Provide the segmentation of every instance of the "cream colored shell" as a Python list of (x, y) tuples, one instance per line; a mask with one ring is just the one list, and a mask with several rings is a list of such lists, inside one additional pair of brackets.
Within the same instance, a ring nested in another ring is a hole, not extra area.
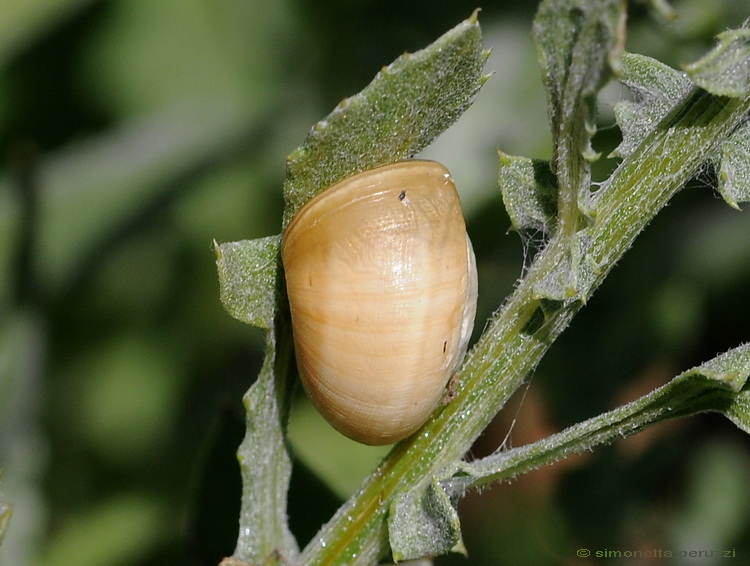
[(463, 358), (474, 321), (477, 292), (475, 258), (466, 231), (457, 191), (446, 168), (431, 161), (405, 161), (369, 170), (339, 182), (311, 200), (291, 221), (282, 240), (282, 255), (292, 319), (297, 365), (305, 390), (324, 417), (341, 433), (366, 444), (389, 444), (412, 434), (424, 423), (444, 395), (445, 386)]

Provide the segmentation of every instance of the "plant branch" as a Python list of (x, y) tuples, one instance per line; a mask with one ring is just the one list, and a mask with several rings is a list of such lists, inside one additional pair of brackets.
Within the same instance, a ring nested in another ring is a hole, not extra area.
[[(574, 234), (556, 233), (468, 356), (458, 375), (459, 381), (455, 400), (437, 412), (420, 431), (397, 445), (362, 487), (337, 513), (302, 553), (302, 564), (368, 564), (387, 554), (389, 546), (386, 518), (396, 493), (425, 486), (445, 468), (461, 458), (488, 423), (535, 368), (545, 352), (653, 217), (718, 148), (750, 111), (750, 97), (732, 99), (710, 95), (694, 88), (621, 164), (594, 199), (594, 224)], [(549, 301), (537, 292), (537, 287), (558, 270), (568, 251), (575, 248), (581, 250), (580, 277), (587, 282), (581, 299), (562, 303)]]
[[(647, 426), (664, 420), (682, 417), (708, 411), (726, 412), (732, 405), (737, 393), (745, 385), (750, 367), (750, 345), (746, 344), (724, 354), (701, 367), (683, 373), (666, 384), (630, 403), (572, 426), (558, 433), (528, 445), (495, 454), (472, 463), (462, 463), (452, 477), (440, 482), (451, 496), (460, 495), (468, 489), (508, 479), (545, 465), (551, 464), (572, 454), (587, 451), (596, 446), (635, 434)], [(722, 364), (722, 358), (732, 358), (728, 366), (740, 369), (735, 373), (714, 375), (707, 367)]]

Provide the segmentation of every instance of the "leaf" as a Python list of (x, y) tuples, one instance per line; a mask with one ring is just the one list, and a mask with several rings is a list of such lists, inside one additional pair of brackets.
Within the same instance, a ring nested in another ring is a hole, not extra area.
[[(583, 299), (594, 278), (588, 277), (589, 271), (579, 271), (579, 265), (587, 267), (587, 260), (581, 256), (577, 233), (591, 223), (591, 162), (599, 158), (591, 145), (591, 139), (595, 131), (596, 95), (614, 71), (619, 71), (619, 60), (624, 40), (625, 4), (617, 0), (593, 2), (582, 0), (546, 0), (541, 5), (534, 22), (534, 37), (549, 99), (548, 110), (552, 131), (554, 148), (551, 167), (557, 177), (557, 203), (556, 234), (568, 238), (570, 248), (557, 250), (559, 261), (533, 286), (536, 298), (557, 302)], [(584, 282), (580, 276), (587, 276)]]
[(470, 18), (449, 31), (428, 47), (412, 54), (405, 54), (388, 66), (383, 68), (369, 85), (359, 93), (342, 101), (328, 116), (313, 127), (303, 145), (291, 154), (287, 163), (287, 178), (284, 189), (286, 203), (284, 226), (309, 199), (337, 181), (363, 170), (412, 157), (427, 146), (466, 110), (487, 77), (481, 72), (489, 53), (482, 49), (478, 20), (476, 11)]
[(264, 559), (279, 551), (292, 559), (298, 552), (297, 544), (287, 525), (287, 492), (292, 469), (291, 460), (284, 438), (290, 396), (288, 392), (286, 365), (289, 361), (288, 350), (278, 351), (275, 332), (267, 332), (265, 360), (257, 380), (250, 388), (243, 398), (246, 411), (246, 434), (238, 451), (242, 480), (242, 491), (239, 536), (233, 557), (253, 563)]
[(392, 503), (388, 522), (390, 543), (394, 560), (398, 561), (415, 559), (427, 555), (438, 555), (453, 551), (465, 553), (460, 530), (460, 523), (457, 512), (446, 492), (434, 479), (426, 487), (414, 489), (402, 494)]
[(632, 153), (635, 149), (692, 87), (692, 83), (686, 75), (654, 59), (642, 55), (625, 53), (622, 57), (622, 71), (619, 79), (634, 95), (635, 101), (623, 100), (615, 104), (614, 110), (617, 122), (622, 132), (623, 140), (613, 152), (612, 156), (625, 157)]
[(538, 314), (530, 321), (531, 325), (524, 328), (527, 333), (536, 332), (548, 318), (545, 311), (541, 306), (542, 302), (550, 301), (555, 304), (560, 303), (565, 303), (582, 298), (575, 285), (575, 267), (572, 253), (564, 249), (560, 254), (559, 259), (554, 268), (547, 272), (533, 287), (534, 294), (533, 298), (540, 302)]
[(587, 451), (598, 445), (607, 444), (635, 433), (650, 425), (666, 420), (709, 411), (722, 412), (743, 430), (750, 433), (750, 390), (745, 389), (750, 375), (750, 344), (745, 344), (719, 355), (707, 362), (682, 373), (663, 386), (630, 403), (571, 427), (535, 443), (495, 454), (469, 463), (464, 462), (445, 470), (441, 484), (450, 496), (458, 496), (468, 489), (504, 480), (554, 462), (573, 454)]
[[(635, 101), (621, 101), (615, 105), (615, 116), (623, 134), (623, 140), (612, 155), (622, 157), (630, 155), (656, 127), (696, 85), (715, 95), (736, 97), (745, 96), (750, 90), (750, 30), (742, 29), (729, 31), (718, 35), (719, 43), (710, 53), (697, 62), (685, 67), (687, 74), (677, 71), (660, 62), (641, 55), (623, 54), (621, 81), (634, 93)], [(741, 125), (724, 143), (721, 148), (719, 171), (719, 192), (730, 207), (739, 208), (738, 203), (748, 200), (750, 167), (747, 162), (750, 143), (747, 125)]]
[(504, 204), (511, 220), (514, 229), (518, 231), (532, 230), (541, 232), (548, 235), (554, 228), (556, 224), (557, 206), (557, 189), (554, 176), (551, 171), (549, 162), (545, 161), (513, 156), (498, 152), (500, 163), (498, 179)]
[[(327, 118), (316, 124), (302, 146), (293, 152), (287, 163), (287, 178), (284, 190), (286, 201), (284, 224), (314, 195), (343, 177), (374, 166), (413, 156), (452, 124), (469, 105), (486, 78), (481, 71), (488, 54), (481, 47), (481, 35), (476, 14), (460, 24), (423, 50), (404, 55), (382, 70), (362, 92), (343, 101)], [(231, 315), (244, 322), (267, 329), (271, 328), (275, 305), (275, 291), (279, 235), (255, 241), (244, 241), (216, 246), (222, 302)]]
[(686, 71), (695, 84), (713, 94), (721, 96), (736, 97), (746, 96), (750, 90), (750, 29), (737, 29), (723, 32), (717, 36), (718, 43), (713, 50), (699, 60), (685, 67)]
[(707, 370), (721, 380), (738, 393), (732, 399), (730, 404), (724, 408), (724, 413), (735, 425), (746, 433), (750, 434), (750, 389), (747, 382), (750, 371), (750, 343), (730, 352), (731, 356), (724, 356), (716, 366)]
[[(163, 530), (165, 521), (169, 521), (170, 514), (163, 502), (140, 490), (123, 490), (123, 492), (112, 494), (88, 505), (86, 511), (77, 513), (54, 535), (32, 546), (44, 547), (44, 559), (12, 561), (13, 564), (34, 563), (42, 562), (50, 566), (58, 566), (72, 564), (79, 566), (93, 566), (97, 564), (136, 564), (143, 561), (145, 556), (162, 548), (164, 543)], [(8, 535), (16, 537), (16, 531), (12, 530)], [(21, 525), (14, 520), (13, 528)]]
[[(282, 551), (285, 556), (294, 557), (298, 551), (297, 544), (288, 528), (286, 512), (286, 499), (292, 466), (285, 439), (287, 421), (291, 396), (289, 380), (294, 374), (288, 370), (291, 358), (291, 337), (283, 316), (276, 315), (277, 293), (278, 260), (280, 237), (272, 237), (221, 244), (214, 243), (216, 253), (222, 303), (231, 315), (244, 322), (266, 329), (266, 351), (263, 365), (256, 381), (244, 396), (246, 415), (246, 433), (238, 451), (242, 482), (242, 490), (239, 537), (233, 558), (254, 563), (264, 559), (273, 562), (272, 553)], [(280, 340), (281, 352), (277, 346), (277, 336)]]
[(219, 280), (221, 301), (227, 311), (234, 317), (243, 322), (265, 329), (271, 329), (276, 307), (277, 279), (278, 273), (280, 236), (220, 244), (214, 242)]
[(588, 1), (546, 0), (541, 5), (534, 21), (533, 33), (549, 99), (549, 113), (555, 151), (552, 168), (563, 177), (560, 182), (562, 190), (567, 190), (567, 174), (576, 175), (573, 171), (560, 170), (562, 160), (569, 162), (568, 167), (578, 160), (591, 161), (597, 158), (590, 141), (595, 129), (596, 94), (609, 78), (612, 69), (619, 70), (619, 59), (624, 39), (624, 4), (618, 0)]
[[(602, 266), (596, 264), (588, 252), (591, 239), (590, 234), (585, 228), (575, 233), (571, 238), (571, 247), (560, 254), (559, 258), (553, 269), (547, 272), (534, 287), (535, 298), (540, 300), (544, 304), (567, 304), (573, 301), (586, 302), (602, 272)], [(543, 307), (545, 318), (548, 318), (548, 307)]]
[(707, 386), (722, 388), (738, 394), (745, 386), (750, 375), (750, 344), (745, 344), (721, 354), (706, 362), (681, 374), (674, 380), (689, 380), (693, 379), (704, 381)]
[(746, 433), (750, 435), (750, 391), (746, 390), (737, 395), (734, 399), (731, 405), (726, 408), (726, 415), (735, 425)]
[(734, 208), (740, 210), (739, 203), (750, 201), (750, 124), (745, 121), (721, 146), (721, 160), (718, 179), (718, 190), (725, 202)]

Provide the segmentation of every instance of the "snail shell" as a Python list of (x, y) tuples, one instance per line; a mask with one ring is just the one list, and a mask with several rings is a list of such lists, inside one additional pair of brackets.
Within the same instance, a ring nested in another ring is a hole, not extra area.
[(409, 436), (425, 422), (444, 394), (445, 386), (464, 357), (476, 312), (477, 284), (474, 254), (466, 230), (457, 192), (448, 171), (438, 163), (427, 161), (404, 161), (368, 170), (337, 183), (308, 202), (291, 221), (283, 237), (281, 249), (291, 313), (297, 365), (304, 388), (322, 415), (341, 433), (365, 444), (388, 444)]

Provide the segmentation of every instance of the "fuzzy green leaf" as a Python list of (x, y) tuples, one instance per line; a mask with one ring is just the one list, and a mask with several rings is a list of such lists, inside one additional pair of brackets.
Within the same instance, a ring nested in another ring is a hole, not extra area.
[(750, 433), (750, 391), (743, 390), (750, 376), (750, 343), (724, 353), (701, 365), (680, 374), (667, 384), (628, 404), (568, 428), (563, 431), (535, 443), (492, 455), (470, 463), (462, 463), (446, 470), (444, 474), (445, 480), (440, 482), (452, 496), (457, 496), (466, 489), (504, 480), (554, 462), (575, 453), (587, 451), (598, 445), (606, 444), (635, 433), (652, 424), (662, 421), (708, 411), (723, 412), (743, 430)]
[(634, 101), (623, 100), (615, 104), (615, 116), (622, 133), (623, 139), (619, 146), (613, 151), (612, 156), (625, 157), (631, 153), (659, 123), (675, 105), (692, 87), (692, 83), (686, 75), (654, 59), (642, 55), (625, 53), (622, 58), (622, 71), (619, 79), (633, 93)]
[(287, 494), (292, 467), (291, 460), (285, 441), (285, 434), (289, 400), (288, 387), (284, 379), (288, 374), (287, 367), (289, 358), (285, 343), (280, 345), (281, 353), (277, 347), (275, 332), (271, 331), (266, 334), (267, 339), (264, 363), (257, 379), (244, 396), (243, 400), (246, 411), (246, 434), (238, 451), (242, 481), (242, 490), (239, 534), (234, 558), (254, 563), (267, 559), (279, 551), (286, 557), (293, 558), (298, 552), (297, 543), (288, 528), (286, 510)]
[(578, 269), (579, 264), (586, 266), (587, 261), (579, 258), (578, 232), (591, 222), (591, 162), (599, 157), (591, 146), (591, 139), (596, 130), (595, 123), (596, 101), (598, 92), (614, 71), (618, 73), (624, 37), (625, 6), (620, 0), (604, 0), (597, 2), (582, 0), (547, 0), (541, 4), (534, 22), (534, 37), (549, 99), (548, 109), (553, 138), (553, 155), (551, 166), (556, 176), (558, 189), (556, 231), (561, 236), (568, 236), (571, 247), (559, 250), (559, 262), (533, 286), (536, 298), (553, 302), (581, 300), (592, 283), (579, 281), (587, 273)]
[[(541, 301), (551, 301), (555, 303), (566, 302), (582, 298), (575, 285), (576, 276), (573, 255), (569, 250), (563, 250), (554, 268), (547, 272), (534, 286), (534, 298), (540, 302), (540, 310), (537, 317), (532, 321), (532, 325), (525, 330), (528, 332), (535, 331), (542, 321), (547, 319), (546, 313), (541, 308)], [(540, 320), (539, 315), (543, 315)]]
[(271, 329), (276, 306), (276, 288), (278, 269), (278, 261), (280, 239), (278, 235), (264, 238), (220, 244), (214, 243), (219, 280), (221, 301), (227, 311), (234, 317), (243, 322), (265, 329)]
[(712, 51), (698, 61), (684, 67), (688, 74), (698, 86), (718, 96), (738, 97), (745, 96), (750, 90), (750, 29), (738, 29), (725, 31), (717, 36), (718, 43)]
[(290, 155), (287, 164), (287, 178), (284, 190), (286, 203), (284, 226), (309, 199), (337, 181), (356, 173), (376, 166), (410, 158), (423, 149), (458, 119), (468, 107), (487, 78), (481, 71), (489, 53), (482, 49), (480, 30), (476, 11), (470, 18), (449, 31), (429, 46), (412, 54), (405, 54), (380, 71), (371, 83), (359, 93), (342, 101), (326, 118), (313, 127), (304, 144)]
[(746, 433), (750, 434), (750, 384), (748, 380), (750, 376), (750, 342), (720, 355), (708, 362), (686, 373), (696, 378), (703, 378), (717, 387), (721, 387), (731, 392), (731, 395), (724, 396), (722, 402), (718, 403), (713, 407), (708, 407), (708, 410), (714, 410), (725, 414), (735, 425)]
[(750, 375), (750, 344), (745, 344), (721, 354), (706, 362), (681, 374), (675, 380), (696, 380), (704, 382), (705, 386), (724, 389), (736, 393), (740, 392), (745, 386)]
[[(588, 253), (591, 239), (588, 231), (584, 229), (574, 234), (571, 238), (571, 248), (560, 253), (559, 262), (534, 286), (535, 298), (541, 300), (543, 304), (569, 303), (571, 301), (586, 301), (602, 272), (602, 266), (596, 264)], [(547, 317), (547, 309), (543, 308)]]
[(739, 203), (750, 201), (750, 124), (745, 122), (722, 144), (721, 153), (721, 161), (718, 179), (718, 189), (725, 202), (734, 208), (740, 210)]
[(460, 523), (456, 509), (443, 488), (434, 480), (424, 488), (411, 490), (399, 496), (392, 505), (388, 521), (390, 543), (394, 560), (398, 561), (415, 559), (427, 555), (439, 555), (452, 551), (466, 553), (461, 538)]
[[(476, 14), (452, 29), (426, 48), (413, 54), (405, 54), (380, 72), (362, 92), (345, 100), (326, 118), (314, 126), (303, 145), (289, 157), (284, 192), (286, 201), (284, 226), (308, 199), (340, 179), (365, 169), (410, 157), (425, 147), (456, 120), (468, 107), (486, 78), (481, 71), (488, 54), (481, 46), (481, 34)], [(216, 248), (222, 302), (230, 314), (241, 321), (266, 329), (271, 328), (276, 305), (276, 285), (280, 236), (274, 236), (257, 240), (220, 244)]]
[[(549, 98), (549, 113), (555, 151), (553, 167), (561, 178), (560, 183), (562, 190), (566, 190), (566, 178), (569, 174), (574, 182), (584, 179), (576, 171), (578, 159), (589, 162), (597, 158), (591, 146), (591, 137), (595, 131), (596, 94), (609, 78), (611, 69), (619, 70), (619, 59), (624, 39), (624, 4), (619, 0), (586, 1), (548, 0), (541, 4), (534, 22), (534, 38)], [(566, 167), (574, 170), (565, 171)]]
[(514, 229), (521, 231), (531, 230), (549, 234), (556, 226), (557, 204), (557, 189), (554, 176), (547, 161), (511, 156), (498, 151), (500, 164), (498, 178), (504, 204), (511, 220)]
[[(246, 434), (238, 451), (242, 482), (242, 491), (239, 534), (234, 558), (255, 563), (261, 560), (269, 560), (268, 564), (275, 563), (271, 555), (279, 549), (289, 558), (298, 552), (298, 547), (288, 528), (286, 513), (286, 499), (291, 471), (291, 461), (285, 442), (285, 433), (290, 400), (289, 389), (291, 351), (291, 343), (284, 317), (276, 315), (278, 260), (280, 237), (272, 237), (214, 245), (219, 276), (221, 300), (230, 314), (242, 321), (268, 330), (264, 363), (256, 381), (250, 388), (243, 399), (246, 411)], [(277, 347), (277, 336), (281, 336), (280, 346)]]
[(746, 433), (750, 435), (750, 390), (744, 390), (737, 395), (726, 409), (726, 415), (735, 425)]

